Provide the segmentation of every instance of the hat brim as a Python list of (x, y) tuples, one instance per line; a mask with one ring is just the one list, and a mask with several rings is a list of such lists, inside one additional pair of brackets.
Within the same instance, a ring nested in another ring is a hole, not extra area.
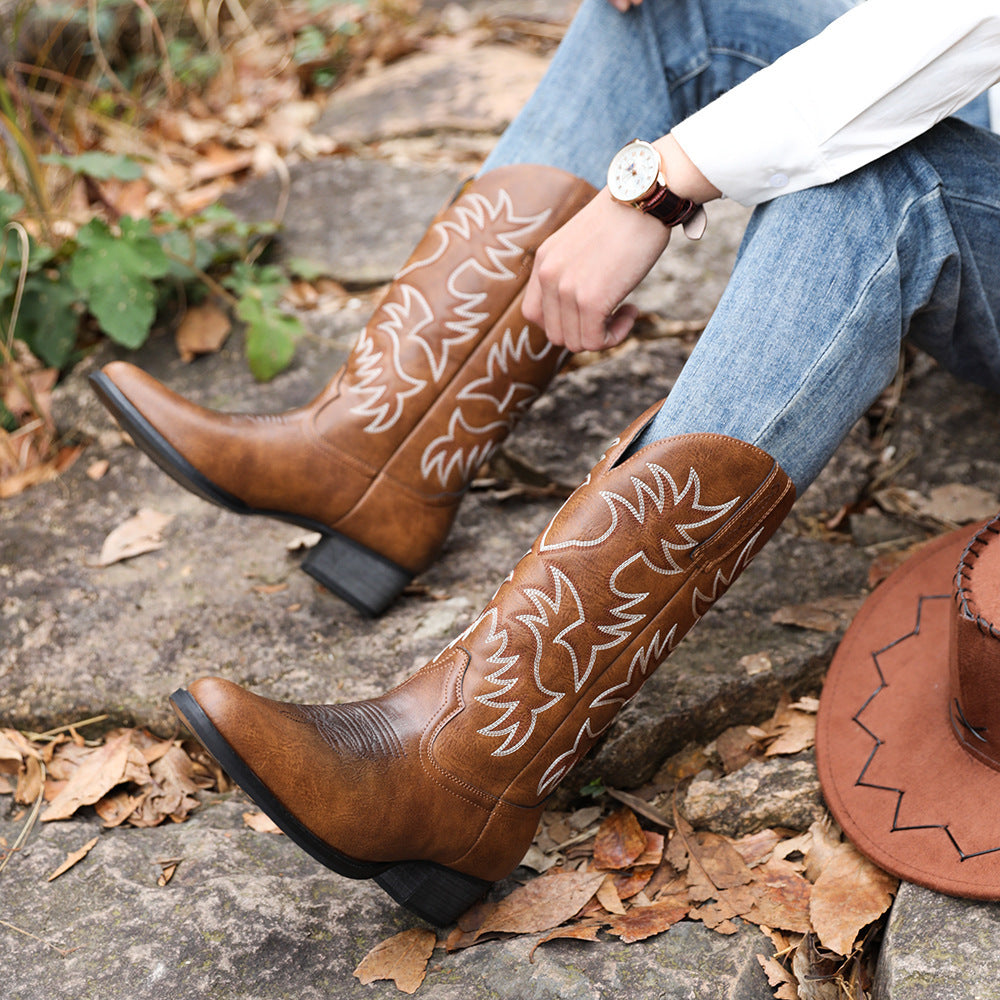
[(952, 586), (959, 560), (977, 528), (961, 528), (928, 544), (889, 577), (870, 596), (847, 631), (833, 659), (823, 689), (818, 717), (816, 752), (822, 790), (830, 810), (854, 845), (883, 869), (906, 880), (951, 895), (988, 900), (1000, 899), (1000, 773), (963, 750), (953, 728), (949, 670), (949, 627), (953, 603)]

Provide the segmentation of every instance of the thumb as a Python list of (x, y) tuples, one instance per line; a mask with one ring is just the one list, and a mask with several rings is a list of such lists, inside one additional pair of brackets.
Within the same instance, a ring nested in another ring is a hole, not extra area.
[(633, 304), (627, 303), (618, 307), (606, 323), (605, 342), (605, 347), (615, 346), (623, 341), (631, 331), (639, 314), (639, 309)]

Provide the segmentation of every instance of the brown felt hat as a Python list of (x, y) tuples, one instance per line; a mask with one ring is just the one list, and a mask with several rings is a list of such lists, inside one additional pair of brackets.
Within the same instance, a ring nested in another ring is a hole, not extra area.
[(829, 808), (853, 844), (879, 866), (904, 879), (954, 896), (1000, 900), (1000, 516), (977, 528), (963, 528), (929, 543), (881, 584), (866, 601), (836, 652), (821, 696), (817, 734), (817, 758), (822, 789)]

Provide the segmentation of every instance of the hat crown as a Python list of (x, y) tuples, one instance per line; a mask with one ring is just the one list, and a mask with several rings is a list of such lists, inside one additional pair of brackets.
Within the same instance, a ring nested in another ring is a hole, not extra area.
[(1000, 771), (1000, 516), (981, 528), (964, 550), (956, 572), (954, 586), (955, 606), (949, 629), (950, 707), (952, 727), (961, 745), (976, 758)]

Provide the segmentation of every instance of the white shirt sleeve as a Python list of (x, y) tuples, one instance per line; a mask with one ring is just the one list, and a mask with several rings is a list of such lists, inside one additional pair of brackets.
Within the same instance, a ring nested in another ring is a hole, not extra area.
[(705, 176), (727, 196), (747, 205), (759, 204), (777, 195), (833, 181), (916, 137), (1000, 80), (1000, 0), (866, 0), (830, 24), (821, 34), (796, 48), (675, 127), (672, 134)]

